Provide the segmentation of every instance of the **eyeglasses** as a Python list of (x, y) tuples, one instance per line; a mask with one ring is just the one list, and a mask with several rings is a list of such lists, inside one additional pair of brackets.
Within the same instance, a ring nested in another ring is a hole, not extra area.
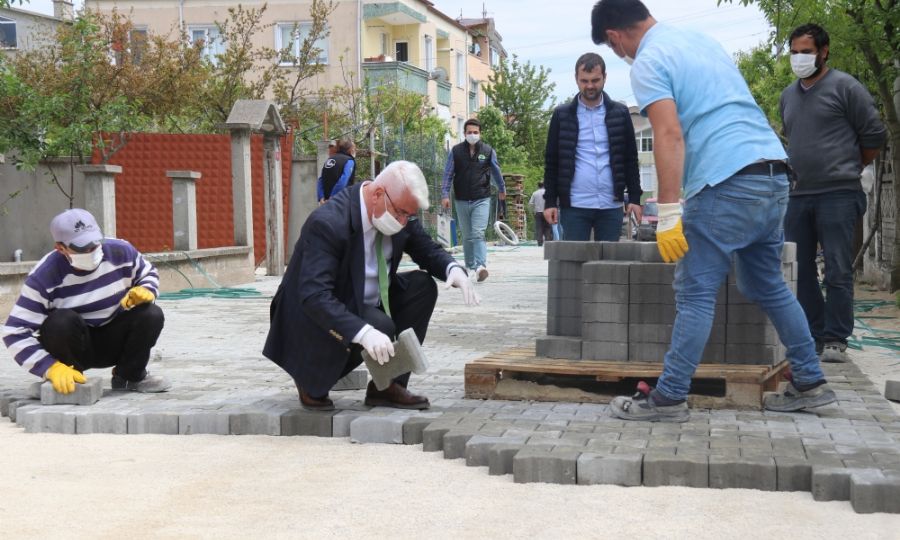
[(417, 217), (417, 213), (410, 213), (400, 208), (394, 204), (386, 189), (385, 188), (384, 193), (391, 205), (397, 213), (399, 218), (405, 221), (414, 221)]
[(93, 242), (83, 246), (79, 246), (72, 244), (67, 245), (68, 249), (75, 253), (83, 254), (90, 253), (94, 251), (101, 246), (101, 242)]

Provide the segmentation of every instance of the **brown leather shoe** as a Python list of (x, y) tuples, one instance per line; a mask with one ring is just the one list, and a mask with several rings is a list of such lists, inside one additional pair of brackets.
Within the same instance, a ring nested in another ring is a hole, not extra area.
[(304, 409), (312, 411), (329, 411), (335, 409), (333, 401), (329, 398), (327, 394), (322, 398), (315, 398), (311, 396), (302, 389), (297, 381), (294, 382), (298, 390), (301, 405)]
[(405, 388), (394, 382), (393, 381), (389, 387), (382, 391), (377, 390), (373, 381), (370, 381), (366, 392), (365, 405), (375, 407), (379, 406), (403, 409), (421, 410), (430, 408), (430, 404), (427, 397), (413, 394)]

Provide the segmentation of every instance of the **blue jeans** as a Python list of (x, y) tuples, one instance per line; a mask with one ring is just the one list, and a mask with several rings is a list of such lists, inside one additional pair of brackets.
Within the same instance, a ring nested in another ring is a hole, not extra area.
[[(866, 210), (866, 197), (863, 191), (838, 191), (826, 193), (791, 197), (785, 219), (785, 229), (786, 239), (797, 243), (798, 278), (797, 283), (797, 296), (805, 312), (812, 336), (819, 342), (845, 342), (854, 329), (853, 300), (853, 269), (855, 229), (859, 218)], [(825, 259), (825, 271), (824, 282), (826, 293), (824, 299), (820, 287), (816, 264), (817, 244), (821, 244)]]
[(559, 209), (559, 218), (563, 231), (564, 241), (590, 241), (592, 232), (594, 241), (618, 241), (621, 234), (624, 213), (622, 208), (602, 209), (589, 209), (570, 207)]
[(665, 357), (663, 372), (657, 384), (657, 390), (670, 399), (686, 399), (691, 379), (698, 365), (712, 326), (717, 292), (728, 274), (734, 256), (737, 286), (743, 295), (760, 305), (772, 322), (786, 350), (795, 383), (803, 385), (824, 379), (802, 308), (784, 281), (781, 268), (781, 255), (784, 238), (782, 221), (788, 202), (788, 182), (785, 174), (770, 176), (736, 175), (715, 186), (707, 187), (686, 201), (683, 225), (689, 249), (684, 258), (677, 264), (674, 283), (676, 310), (671, 346)]
[(470, 201), (456, 199), (456, 208), (458, 220), (463, 237), (464, 258), (466, 267), (474, 270), (480, 266), (486, 266), (487, 250), (485, 240), (485, 231), (488, 225), (490, 206), (490, 198), (484, 198)]

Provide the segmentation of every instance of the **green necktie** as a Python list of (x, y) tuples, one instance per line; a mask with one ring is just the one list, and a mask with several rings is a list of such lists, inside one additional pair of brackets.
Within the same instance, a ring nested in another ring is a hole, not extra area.
[(378, 230), (375, 238), (377, 262), (378, 266), (378, 277), (380, 298), (386, 314), (391, 317), (389, 302), (389, 280), (387, 267), (383, 251), (383, 234)]

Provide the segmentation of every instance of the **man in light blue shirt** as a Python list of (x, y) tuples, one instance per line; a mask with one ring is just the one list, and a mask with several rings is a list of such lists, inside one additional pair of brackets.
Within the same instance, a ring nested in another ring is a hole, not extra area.
[[(829, 404), (837, 399), (826, 383), (803, 311), (781, 275), (781, 255), (784, 239), (782, 223), (788, 200), (788, 181), (784, 150), (750, 93), (737, 68), (719, 44), (704, 35), (658, 24), (640, 0), (599, 0), (592, 11), (592, 38), (596, 44), (605, 44), (632, 66), (631, 81), (641, 112), (649, 117), (654, 133), (654, 151), (659, 187), (659, 217), (656, 242), (665, 261), (678, 263), (675, 274), (676, 313), (670, 347), (664, 359), (663, 372), (654, 390), (640, 384), (636, 395), (617, 397), (610, 403), (613, 415), (628, 420), (683, 422), (690, 418), (686, 402), (690, 384), (711, 330), (717, 293), (735, 259), (737, 285), (743, 295), (760, 305), (772, 321), (786, 349), (793, 378), (783, 393), (767, 395), (763, 406), (772, 411), (795, 411)], [(683, 186), (685, 203), (684, 211), (678, 201)]]

